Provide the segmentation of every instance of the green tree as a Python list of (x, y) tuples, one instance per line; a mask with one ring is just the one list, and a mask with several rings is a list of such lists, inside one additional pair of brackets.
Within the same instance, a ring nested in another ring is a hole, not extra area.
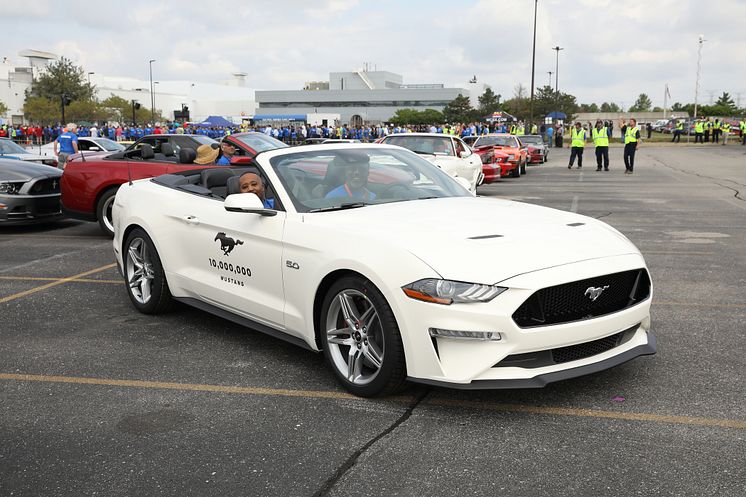
[(499, 110), (501, 103), (501, 94), (495, 94), (490, 87), (487, 87), (483, 94), (478, 97), (479, 105), (479, 112), (481, 117), (485, 117)]
[(45, 71), (38, 78), (34, 80), (26, 96), (37, 97), (43, 97), (52, 100), (59, 99), (64, 92), (71, 100), (92, 100), (94, 93), (94, 86), (87, 83), (85, 72), (82, 67), (76, 65), (69, 59), (61, 56), (60, 60), (48, 64)]
[[(575, 96), (559, 92), (555, 92), (551, 86), (547, 85), (538, 88), (535, 94), (534, 107), (534, 115), (542, 118), (555, 111), (564, 112), (567, 116), (566, 121), (570, 121), (574, 119), (580, 107), (577, 103)], [(528, 117), (528, 114), (522, 115), (513, 114), (517, 117), (524, 119)]]
[(23, 109), (24, 115), (30, 122), (46, 125), (50, 125), (61, 121), (61, 106), (60, 99), (52, 100), (47, 98), (30, 96), (26, 98)]
[(478, 116), (478, 112), (471, 106), (469, 99), (461, 94), (460, 95), (447, 104), (442, 111), (445, 120), (450, 123), (465, 123), (473, 121)]
[(716, 107), (719, 107), (723, 110), (722, 115), (733, 115), (737, 113), (738, 109), (735, 104), (732, 98), (728, 92), (722, 92), (724, 93), (720, 96), (715, 104)]
[(420, 112), (422, 119), (422, 124), (441, 124), (445, 122), (445, 117), (444, 119), (443, 113), (435, 109), (426, 109)]
[(641, 93), (638, 97), (634, 104), (629, 108), (629, 112), (649, 112), (652, 106), (652, 102), (649, 97), (645, 93)]
[(6, 115), (9, 110), (9, 109), (6, 104), (2, 101), (0, 101), (0, 116), (2, 116)]
[(602, 112), (609, 113), (613, 113), (620, 112), (621, 110), (619, 106), (615, 103), (614, 102), (608, 103), (609, 102), (604, 102), (600, 107), (600, 111)]

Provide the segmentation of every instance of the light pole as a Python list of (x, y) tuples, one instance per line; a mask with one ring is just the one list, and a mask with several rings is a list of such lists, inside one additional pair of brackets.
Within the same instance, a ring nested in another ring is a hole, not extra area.
[(530, 119), (533, 124), (534, 117), (533, 113), (534, 97), (535, 73), (535, 57), (536, 35), (536, 28), (537, 14), (538, 0), (535, 0), (534, 16), (533, 33), (532, 63), (531, 91), (530, 104)]
[[(559, 52), (564, 48), (557, 46), (551, 49), (556, 51), (556, 57), (555, 80), (555, 107), (558, 107), (558, 102), (559, 97), (558, 88), (558, 62)], [(558, 108), (554, 110), (559, 112)]]
[(549, 83), (548, 85), (551, 89), (551, 81), (553, 72), (552, 71), (548, 71), (549, 77)]
[(88, 77), (88, 83), (89, 87), (91, 85), (91, 81), (90, 76), (96, 73), (94, 72), (89, 72), (87, 73)]
[(703, 43), (706, 41), (703, 34), (699, 34), (698, 45), (699, 43), (698, 51), (697, 68), (695, 89), (694, 110), (694, 118), (696, 121), (698, 109), (698, 100), (699, 84), (701, 68), (701, 55)]
[(149, 61), (150, 77), (150, 81), (151, 103), (151, 120), (155, 121), (154, 120), (155, 110), (154, 100), (153, 87), (152, 64), (152, 63), (156, 61), (155, 59), (150, 59)]

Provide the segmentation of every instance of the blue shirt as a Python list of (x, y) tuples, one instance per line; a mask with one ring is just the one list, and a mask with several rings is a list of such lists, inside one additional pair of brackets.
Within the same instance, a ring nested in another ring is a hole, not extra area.
[(376, 198), (375, 193), (371, 192), (365, 188), (356, 192), (351, 191), (346, 183), (330, 191), (324, 198), (333, 198), (348, 197), (358, 199), (368, 200), (372, 200)]
[(274, 199), (265, 199), (263, 202), (264, 208), (269, 209), (274, 209)]
[(78, 138), (75, 133), (69, 132), (62, 133), (57, 139), (59, 146), (59, 152), (62, 153), (72, 154), (76, 152), (75, 151), (73, 146), (73, 142), (78, 143)]
[(216, 165), (228, 165), (230, 164), (230, 160), (229, 158), (225, 156), (221, 156), (219, 160), (216, 163)]

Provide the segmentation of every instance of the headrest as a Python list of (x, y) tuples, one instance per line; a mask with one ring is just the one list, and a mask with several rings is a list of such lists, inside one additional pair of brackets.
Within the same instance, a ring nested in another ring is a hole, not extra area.
[(155, 157), (154, 151), (151, 145), (147, 144), (142, 144), (140, 147), (140, 153), (141, 157), (143, 160), (147, 160), (151, 159)]
[(214, 168), (201, 170), (201, 185), (207, 188), (211, 188), (219, 186), (225, 187), (229, 178), (235, 176), (233, 169), (221, 168)]
[(191, 148), (181, 148), (179, 151), (179, 163), (184, 164), (192, 164), (196, 156), (196, 151)]
[(228, 178), (227, 183), (227, 195), (236, 194), (240, 193), (240, 177), (235, 175)]
[(161, 144), (161, 152), (164, 156), (169, 157), (174, 156), (175, 154), (172, 145), (169, 143), (165, 142)]

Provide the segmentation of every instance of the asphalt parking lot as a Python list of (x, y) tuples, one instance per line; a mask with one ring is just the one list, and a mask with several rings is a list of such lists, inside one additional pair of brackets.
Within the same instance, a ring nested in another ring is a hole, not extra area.
[(238, 495), (431, 496), (441, 495), (738, 496), (746, 495), (746, 333), (746, 146), (650, 147), (640, 148), (634, 175), (624, 176), (620, 149), (612, 149), (611, 172), (596, 172), (589, 148), (584, 169), (567, 170), (568, 149), (551, 149), (549, 163), (529, 167), (527, 176), (481, 187), (479, 193), (573, 211), (607, 221), (642, 249), (654, 281), (653, 326), (660, 352), (599, 374), (554, 384), (539, 390), (461, 391), (413, 386), (395, 398), (367, 400), (352, 397), (338, 386), (320, 356), (182, 305), (155, 319), (135, 312), (115, 269), (110, 240), (101, 235), (96, 224), (65, 220), (49, 227), (0, 228), (0, 496)]

